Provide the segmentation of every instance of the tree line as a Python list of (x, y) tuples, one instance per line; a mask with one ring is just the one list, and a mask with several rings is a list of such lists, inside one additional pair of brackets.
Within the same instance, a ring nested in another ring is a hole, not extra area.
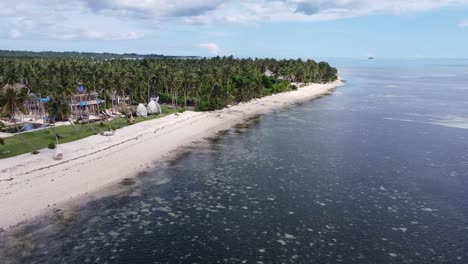
[(87, 92), (96, 91), (108, 103), (111, 93), (130, 98), (132, 103), (148, 103), (150, 96), (159, 95), (162, 102), (170, 104), (175, 107), (194, 107), (200, 111), (219, 109), (228, 105), (291, 89), (290, 82), (313, 83), (325, 83), (337, 80), (337, 70), (325, 62), (317, 62), (313, 60), (239, 59), (231, 57), (202, 58), (198, 59), (176, 59), (172, 58), (158, 59), (136, 59), (132, 60), (119, 58), (112, 59), (80, 58), (67, 57), (55, 58), (20, 57), (0, 57), (0, 86), (4, 95), (8, 87), (23, 86), (30, 92), (43, 97), (50, 96), (55, 102), (64, 103), (64, 98), (76, 94), (78, 85), (82, 85)]
[(22, 51), (0, 50), (0, 57), (14, 57), (16, 58), (20, 57), (43, 58), (80, 58), (103, 59), (114, 59), (118, 58), (129, 59), (146, 59), (144, 58), (153, 59), (198, 59), (198, 56), (172, 56), (157, 54), (144, 54), (128, 53), (120, 54), (103, 52), (105, 53), (87, 52), (83, 52), (69, 51), (65, 52), (47, 51), (36, 52), (32, 51)]

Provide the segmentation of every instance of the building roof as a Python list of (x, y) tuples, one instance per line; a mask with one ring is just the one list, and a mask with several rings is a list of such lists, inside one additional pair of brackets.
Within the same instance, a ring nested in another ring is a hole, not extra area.
[(268, 77), (272, 77), (274, 74), (273, 72), (268, 69), (264, 72), (264, 75)]
[(2, 89), (12, 88), (16, 90), (20, 90), (26, 87), (24, 84), (18, 83), (13, 85), (7, 84), (2, 87), (4, 88)]

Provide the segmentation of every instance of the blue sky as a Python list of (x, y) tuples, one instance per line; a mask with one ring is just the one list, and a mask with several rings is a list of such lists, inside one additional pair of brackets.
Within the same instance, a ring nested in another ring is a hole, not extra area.
[(207, 56), (220, 55), (232, 55), (240, 57), (311, 58), (322, 57), (343, 57), (360, 58), (370, 56), (392, 58), (468, 58), (468, 0), (395, 0), (391, 1), (377, 0), (187, 0), (66, 0), (1, 0), (0, 5), (0, 49), (41, 51), (45, 50), (64, 51), (125, 52)]

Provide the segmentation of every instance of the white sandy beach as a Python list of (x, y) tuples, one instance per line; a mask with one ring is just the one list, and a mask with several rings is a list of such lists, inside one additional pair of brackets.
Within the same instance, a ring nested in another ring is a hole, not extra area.
[(58, 161), (52, 160), (52, 150), (44, 149), (38, 155), (24, 154), (16, 157), (0, 160), (0, 228), (5, 229), (20, 222), (45, 213), (51, 213), (65, 203), (83, 198), (108, 186), (115, 184), (123, 179), (136, 176), (138, 172), (154, 167), (155, 162), (171, 157), (171, 153), (183, 146), (187, 146), (198, 140), (214, 135), (218, 131), (227, 129), (249, 118), (296, 102), (308, 100), (330, 92), (334, 88), (343, 84), (340, 80), (329, 84), (316, 84), (304, 87), (296, 91), (273, 95), (246, 103), (242, 103), (231, 108), (210, 112), (194, 112), (188, 111), (178, 115), (173, 114), (162, 118), (140, 123), (120, 129), (111, 137), (93, 136), (77, 141), (61, 145), (61, 149), (65, 155), (63, 160)]

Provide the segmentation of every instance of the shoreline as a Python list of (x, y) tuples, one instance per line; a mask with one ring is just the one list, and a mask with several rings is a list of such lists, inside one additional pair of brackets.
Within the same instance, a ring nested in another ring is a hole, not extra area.
[(154, 167), (155, 163), (170, 157), (173, 152), (184, 146), (189, 146), (194, 142), (213, 135), (218, 131), (225, 130), (254, 116), (264, 114), (276, 109), (298, 102), (310, 100), (329, 93), (337, 87), (344, 84), (340, 79), (332, 83), (322, 84), (314, 84), (300, 88), (296, 91), (292, 91), (269, 96), (243, 103), (227, 108), (210, 112), (195, 112), (189, 111), (139, 123), (119, 129), (113, 137), (92, 136), (76, 141), (59, 145), (65, 157), (60, 162), (52, 159), (53, 150), (44, 149), (37, 155), (25, 154), (0, 160), (0, 228), (5, 230), (22, 222), (47, 213), (53, 213), (59, 206), (80, 199), (85, 199), (100, 191), (121, 181), (126, 178), (133, 178), (140, 172)]

